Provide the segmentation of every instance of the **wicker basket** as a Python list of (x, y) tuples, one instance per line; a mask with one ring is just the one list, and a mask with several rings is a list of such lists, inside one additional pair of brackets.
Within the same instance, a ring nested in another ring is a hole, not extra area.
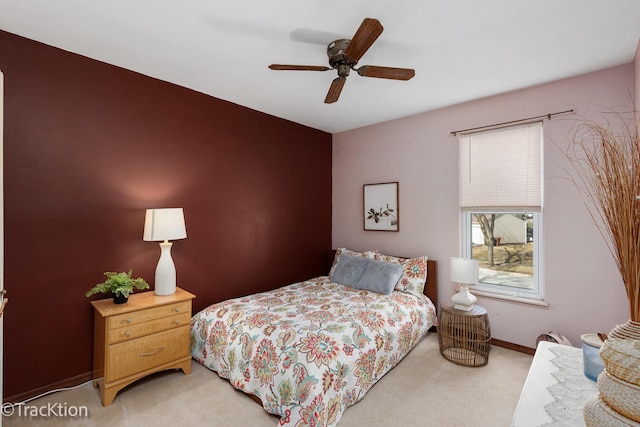
[(604, 343), (600, 350), (600, 356), (604, 363), (606, 371), (612, 375), (628, 383), (638, 386), (640, 386), (640, 340), (636, 340), (609, 338)]
[(640, 423), (634, 421), (623, 416), (615, 411), (603, 401), (600, 395), (598, 395), (587, 402), (584, 407), (583, 412), (584, 419), (587, 427), (640, 427)]
[(609, 338), (629, 339), (636, 340), (640, 340), (640, 322), (630, 320), (623, 324), (617, 325), (611, 330), (609, 334)]
[(624, 416), (635, 421), (640, 422), (640, 387), (626, 382), (610, 374), (605, 370), (599, 375), (597, 383), (601, 398), (615, 411)]

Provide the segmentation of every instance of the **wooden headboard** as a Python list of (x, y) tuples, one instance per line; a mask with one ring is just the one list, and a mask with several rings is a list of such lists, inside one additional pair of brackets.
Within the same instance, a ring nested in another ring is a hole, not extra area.
[[(437, 310), (438, 308), (438, 301), (437, 294), (438, 296), (437, 277), (437, 261), (433, 260), (427, 260), (427, 278), (424, 290), (424, 293), (433, 303)], [(327, 251), (326, 266), (326, 270), (327, 274), (328, 274), (335, 258), (336, 250), (332, 250)]]

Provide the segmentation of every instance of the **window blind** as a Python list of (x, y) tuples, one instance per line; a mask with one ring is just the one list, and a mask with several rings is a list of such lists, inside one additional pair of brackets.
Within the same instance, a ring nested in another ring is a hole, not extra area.
[(542, 121), (528, 124), (468, 134), (460, 135), (460, 206), (465, 210), (480, 210), (490, 208), (494, 211), (511, 211), (515, 209), (533, 212), (541, 210), (542, 202)]

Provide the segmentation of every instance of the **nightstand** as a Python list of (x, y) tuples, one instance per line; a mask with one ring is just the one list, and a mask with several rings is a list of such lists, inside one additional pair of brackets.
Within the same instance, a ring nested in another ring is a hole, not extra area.
[(454, 363), (465, 366), (485, 366), (488, 362), (491, 336), (490, 325), (487, 312), (482, 306), (474, 305), (472, 311), (455, 310), (453, 302), (443, 304), (440, 308), (438, 319), (438, 336), (440, 351), (444, 358)]
[(100, 388), (100, 395), (103, 406), (107, 406), (112, 403), (118, 391), (137, 380), (155, 372), (170, 369), (181, 369), (186, 375), (191, 373), (190, 337), (190, 324), (193, 294), (178, 288), (175, 294), (164, 296), (158, 296), (153, 292), (131, 294), (126, 304), (114, 304), (112, 298), (92, 302), (94, 309), (94, 360), (93, 385)]

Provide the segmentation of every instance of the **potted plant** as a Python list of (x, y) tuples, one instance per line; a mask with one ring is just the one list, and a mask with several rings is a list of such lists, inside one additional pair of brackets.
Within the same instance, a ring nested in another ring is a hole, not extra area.
[(132, 269), (127, 272), (122, 272), (118, 273), (114, 272), (106, 272), (102, 273), (108, 278), (104, 282), (96, 285), (85, 294), (88, 297), (97, 293), (112, 293), (114, 299), (114, 303), (119, 304), (126, 303), (129, 295), (133, 292), (134, 288), (141, 290), (150, 288), (145, 280), (139, 277), (134, 279), (132, 277)]
[(574, 131), (567, 156), (573, 168), (572, 179), (589, 212), (605, 241), (616, 263), (626, 290), (629, 306), (630, 320), (625, 324), (616, 326), (609, 335), (618, 338), (640, 338), (640, 141), (638, 113), (630, 110), (627, 114), (613, 112), (614, 119), (608, 120), (602, 124), (591, 121), (583, 121)]

